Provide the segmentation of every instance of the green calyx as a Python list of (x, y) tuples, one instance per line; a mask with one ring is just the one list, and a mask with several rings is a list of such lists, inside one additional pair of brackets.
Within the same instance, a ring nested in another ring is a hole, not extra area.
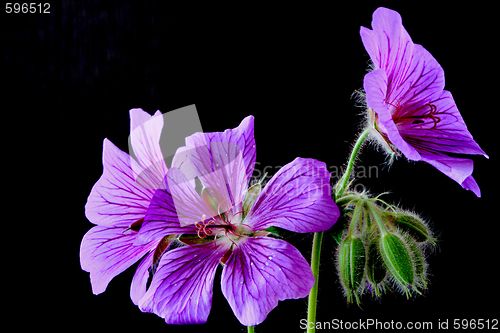
[(408, 287), (413, 285), (415, 280), (415, 273), (414, 264), (412, 260), (412, 256), (409, 249), (403, 240), (395, 234), (388, 233), (381, 236), (378, 242), (379, 251), (383, 260), (383, 261), (389, 272), (397, 283), (402, 287), (408, 297), (412, 296), (411, 295)]
[(398, 229), (412, 237), (416, 242), (420, 243), (428, 241), (432, 244), (435, 242), (435, 239), (431, 237), (431, 235), (426, 225), (417, 217), (413, 215), (407, 214), (403, 214), (399, 213), (392, 217), (395, 225)]
[(346, 292), (348, 302), (352, 304), (354, 295), (357, 303), (359, 306), (359, 300), (358, 293), (361, 288), (365, 273), (366, 253), (365, 246), (360, 238), (355, 236), (353, 237), (349, 236), (343, 240), (339, 246), (337, 259), (339, 272), (341, 277), (342, 283)]
[(386, 291), (390, 284), (410, 297), (412, 292), (420, 293), (419, 289), (427, 287), (426, 275), (427, 265), (422, 250), (429, 244), (434, 244), (436, 240), (431, 237), (431, 233), (424, 221), (412, 213), (404, 212), (380, 199), (380, 195), (376, 197), (371, 197), (364, 192), (360, 193), (347, 190), (336, 201), (344, 215), (338, 220), (346, 221), (330, 231), (333, 237), (339, 244), (337, 256), (337, 266), (343, 287), (346, 292), (348, 302), (353, 302), (354, 297), (359, 306), (359, 297), (366, 287), (374, 296), (381, 296), (382, 291)]
[(367, 267), (367, 277), (369, 281), (372, 285), (372, 294), (373, 292), (378, 296), (380, 296), (380, 292), (379, 287), (385, 279), (387, 275), (387, 270), (378, 249), (378, 243), (381, 236), (376, 236), (369, 244), (368, 248)]

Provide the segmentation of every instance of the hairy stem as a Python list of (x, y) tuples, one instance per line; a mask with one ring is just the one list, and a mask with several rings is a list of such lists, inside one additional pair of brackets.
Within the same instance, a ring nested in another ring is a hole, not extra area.
[(368, 135), (370, 130), (367, 127), (361, 134), (358, 138), (352, 151), (349, 159), (347, 168), (344, 174), (341, 179), (337, 185), (336, 196), (337, 198), (341, 197), (347, 187), (357, 155), (364, 141)]
[[(321, 246), (323, 236), (323, 232), (314, 233), (311, 260), (311, 267), (313, 275), (315, 279), (315, 283), (309, 294), (308, 303), (308, 322), (307, 333), (315, 333), (316, 313), (318, 290), (319, 270)], [(336, 187), (335, 198), (340, 201), (343, 194), (347, 187), (356, 157), (364, 141), (369, 133), (369, 129), (367, 127), (358, 138), (351, 153), (346, 171), (339, 182)]]

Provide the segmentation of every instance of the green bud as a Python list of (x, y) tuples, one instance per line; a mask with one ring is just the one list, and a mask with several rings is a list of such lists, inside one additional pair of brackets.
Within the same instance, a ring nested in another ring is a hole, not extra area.
[(388, 233), (382, 235), (378, 241), (380, 253), (387, 269), (394, 279), (405, 291), (407, 297), (411, 296), (408, 289), (409, 286), (414, 284), (415, 272), (414, 266), (410, 252), (407, 246), (400, 237), (394, 234)]
[(352, 304), (353, 300), (352, 295), (354, 294), (357, 303), (359, 306), (359, 301), (358, 292), (361, 288), (361, 284), (363, 281), (365, 271), (366, 251), (362, 239), (356, 236), (347, 236), (340, 244), (338, 250), (338, 256), (337, 261), (342, 283), (346, 292), (348, 302)]
[(415, 275), (422, 287), (425, 288), (427, 287), (427, 281), (425, 276), (426, 266), (427, 265), (421, 250), (417, 244), (411, 239), (407, 239), (409, 247), (411, 251), (413, 258), (414, 265), (415, 271)]
[(380, 240), (380, 236), (376, 236), (370, 243), (368, 247), (367, 270), (367, 278), (373, 285), (377, 296), (380, 296), (379, 287), (378, 289), (379, 284), (383, 282), (387, 274), (387, 271), (382, 257), (379, 252), (378, 245)]
[(424, 223), (420, 221), (417, 217), (411, 215), (405, 214), (398, 214), (394, 216), (394, 221), (397, 228), (402, 231), (406, 233), (410, 236), (417, 242), (424, 242), (432, 239), (428, 230)]
[(261, 183), (257, 183), (250, 187), (247, 192), (243, 203), (243, 208), (242, 216), (245, 217), (252, 207), (262, 189)]

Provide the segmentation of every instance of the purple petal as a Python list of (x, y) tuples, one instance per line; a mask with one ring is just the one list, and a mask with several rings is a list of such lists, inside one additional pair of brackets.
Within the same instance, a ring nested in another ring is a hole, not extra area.
[(186, 146), (179, 149), (174, 158), (172, 165), (181, 169), (190, 181), (198, 177), (205, 187), (209, 188), (214, 198), (222, 205), (222, 211), (226, 211), (230, 207), (243, 201), (248, 182), (253, 172), (256, 153), (254, 135), (254, 120), (253, 115), (245, 118), (237, 128), (227, 130), (223, 132), (205, 133), (198, 133), (186, 138)]
[(135, 173), (141, 175), (143, 169), (148, 170), (154, 181), (149, 188), (156, 190), (161, 183), (168, 169), (165, 163), (160, 147), (160, 138), (163, 125), (163, 118), (162, 114), (159, 110), (152, 116), (141, 109), (130, 109), (131, 128), (130, 141), (136, 158), (142, 168)]
[(132, 300), (135, 305), (138, 305), (141, 298), (145, 295), (146, 291), (147, 283), (149, 276), (149, 269), (153, 262), (153, 258), (155, 251), (152, 251), (146, 255), (137, 268), (135, 273), (131, 284), (130, 295)]
[[(399, 132), (405, 140), (421, 153), (435, 153), (446, 152), (468, 154), (481, 154), (488, 157), (485, 153), (474, 140), (461, 116), (449, 91), (443, 91), (440, 96), (429, 103), (436, 107), (435, 120), (429, 119), (428, 123), (424, 125), (408, 122), (399, 127)], [(424, 108), (425, 112), (431, 112)]]
[(366, 94), (367, 104), (377, 113), (378, 119), (377, 125), (378, 125), (380, 131), (388, 137), (389, 141), (393, 144), (409, 159), (417, 161), (420, 160), (420, 154), (402, 138), (400, 133), (393, 120), (389, 107), (385, 101), (387, 92), (388, 80), (386, 73), (384, 69), (378, 69), (365, 75), (364, 82), (364, 87)]
[(297, 249), (285, 241), (266, 237), (250, 238), (245, 242), (241, 242), (234, 249), (223, 270), (221, 284), (223, 293), (239, 321), (246, 326), (258, 325), (264, 321), (268, 313), (277, 306), (278, 302), (287, 299), (295, 299), (307, 296), (315, 281), (310, 266)]
[(363, 43), (373, 62), (377, 69), (381, 68), (385, 70), (389, 77), (392, 77), (397, 83), (403, 81), (402, 74), (408, 71), (408, 65), (410, 64), (414, 45), (410, 37), (402, 25), (402, 21), (400, 16), (397, 12), (384, 8), (378, 8), (373, 14), (373, 19), (372, 23), (373, 31), (365, 28), (361, 29), (360, 33)]
[(103, 144), (103, 166), (104, 170), (102, 176), (94, 186), (89, 196), (85, 208), (87, 217), (92, 223), (103, 226), (112, 226), (118, 224), (126, 224), (130, 225), (144, 217), (155, 190), (143, 186), (136, 181), (134, 170), (140, 170), (140, 165), (128, 155), (119, 149), (106, 138)]
[(255, 230), (263, 230), (271, 226), (275, 226), (296, 232), (317, 232), (326, 230), (333, 226), (339, 216), (339, 210), (331, 197), (330, 174), (327, 170), (325, 163), (312, 159), (298, 158), (282, 167), (271, 179), (260, 193), (244, 223), (248, 224)]
[(95, 226), (87, 232), (83, 238), (80, 249), (80, 261), (82, 269), (90, 273), (92, 287), (94, 295), (104, 292), (111, 279), (125, 270), (137, 261), (149, 251), (156, 247), (157, 242), (152, 242), (143, 246), (135, 246), (133, 245), (137, 232), (131, 230), (126, 226), (108, 228), (110, 227)]
[(205, 323), (210, 312), (213, 292), (213, 281), (219, 261), (229, 249), (229, 245), (218, 243), (216, 247), (214, 242), (203, 244), (183, 247), (167, 252), (162, 258), (148, 290), (144, 297), (140, 300), (139, 305), (142, 311), (153, 312), (164, 319), (169, 324), (198, 324)]
[(458, 158), (445, 156), (429, 155), (423, 155), (422, 160), (432, 165), (449, 177), (459, 183), (462, 187), (466, 189), (471, 190), (479, 197), (481, 196), (479, 187), (474, 179), (471, 175), (473, 170), (473, 161), (469, 159)]
[(481, 192), (479, 187), (477, 183), (473, 177), (472, 176), (468, 176), (461, 184), (461, 185), (464, 189), (471, 190), (477, 197), (481, 197)]
[(411, 105), (417, 95), (419, 100), (429, 100), (436, 94), (440, 93), (444, 87), (444, 73), (441, 67), (431, 54), (420, 45), (414, 44), (402, 24), (401, 16), (396, 12), (385, 8), (379, 8), (374, 12), (372, 24), (373, 30), (362, 28), (360, 32), (363, 43), (377, 69), (384, 69), (388, 79), (388, 85), (386, 101), (394, 105)]
[(210, 217), (212, 214), (197, 192), (190, 185), (186, 178), (181, 171), (176, 168), (171, 168), (168, 171), (162, 188), (158, 189), (154, 195), (137, 238), (136, 245), (147, 243), (155, 239), (161, 238), (167, 235), (176, 234), (189, 234), (196, 233), (197, 229), (194, 224), (201, 221), (203, 216)]

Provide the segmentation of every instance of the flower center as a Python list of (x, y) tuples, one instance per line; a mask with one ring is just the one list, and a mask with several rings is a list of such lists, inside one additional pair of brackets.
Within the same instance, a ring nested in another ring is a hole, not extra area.
[(404, 125), (410, 123), (413, 125), (417, 125), (423, 130), (422, 126), (429, 118), (432, 122), (432, 126), (429, 130), (434, 130), (439, 122), (441, 122), (437, 108), (434, 104), (430, 103), (426, 103), (423, 105), (414, 109), (402, 111), (399, 102), (395, 105), (389, 102), (386, 103), (390, 105), (394, 108), (394, 112), (392, 112), (392, 117), (394, 122), (398, 125)]

